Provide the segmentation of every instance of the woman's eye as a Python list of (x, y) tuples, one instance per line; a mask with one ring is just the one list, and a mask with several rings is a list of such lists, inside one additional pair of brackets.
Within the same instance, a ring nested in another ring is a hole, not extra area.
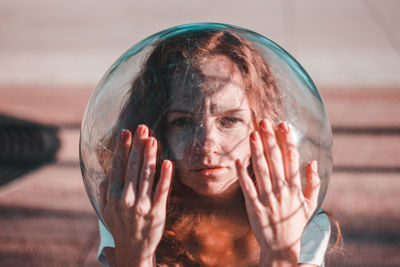
[(180, 117), (182, 118), (177, 118), (171, 121), (171, 125), (177, 127), (181, 128), (189, 126), (194, 124), (194, 123), (193, 119), (185, 117)]
[(220, 120), (220, 124), (221, 126), (226, 128), (230, 128), (234, 126), (241, 121), (239, 118), (235, 117), (225, 117)]

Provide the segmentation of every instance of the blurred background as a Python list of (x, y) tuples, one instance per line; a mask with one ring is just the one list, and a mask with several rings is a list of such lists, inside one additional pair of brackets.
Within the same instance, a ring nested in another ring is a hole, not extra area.
[(221, 22), (240, 26), (253, 30), (270, 38), (288, 51), (299, 61), (312, 77), (325, 101), (334, 131), (334, 170), (323, 208), (333, 214), (340, 223), (344, 238), (344, 248), (327, 255), (326, 266), (400, 266), (400, 15), (400, 1), (392, 0), (321, 1), (317, 0), (245, 1), (206, 0), (198, 1), (120, 1), (0, 0), (0, 266), (99, 266), (96, 260), (98, 241), (97, 218), (86, 195), (79, 168), (78, 148), (80, 124), (86, 104), (93, 89), (111, 64), (128, 48), (151, 34), (176, 25), (194, 22)]

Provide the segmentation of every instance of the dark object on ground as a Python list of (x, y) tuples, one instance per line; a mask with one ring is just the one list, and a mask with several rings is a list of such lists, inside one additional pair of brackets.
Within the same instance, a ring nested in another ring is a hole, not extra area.
[(47, 163), (53, 162), (55, 160), (55, 156), (60, 146), (60, 141), (57, 135), (58, 130), (56, 127), (46, 126), (31, 122), (2, 115), (0, 115), (0, 186), (33, 170)]

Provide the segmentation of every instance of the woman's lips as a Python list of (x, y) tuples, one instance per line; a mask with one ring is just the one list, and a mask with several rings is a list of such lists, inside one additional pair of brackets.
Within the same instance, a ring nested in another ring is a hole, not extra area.
[(208, 175), (214, 174), (223, 170), (225, 168), (222, 166), (204, 166), (197, 168), (191, 170), (198, 173), (200, 173)]

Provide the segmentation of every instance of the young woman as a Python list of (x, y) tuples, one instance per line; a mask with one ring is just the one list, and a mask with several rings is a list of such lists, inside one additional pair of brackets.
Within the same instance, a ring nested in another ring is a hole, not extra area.
[(286, 122), (280, 122), (281, 98), (266, 61), (249, 41), (230, 30), (192, 30), (173, 35), (159, 42), (147, 59), (141, 72), (133, 82), (128, 101), (121, 114), (118, 127), (119, 139), (108, 141), (108, 147), (115, 151), (110, 157), (108, 176), (101, 185), (102, 199), (101, 213), (110, 232), (100, 223), (101, 242), (99, 250), (100, 260), (113, 266), (322, 266), (330, 232), (327, 216), (320, 212), (308, 223), (317, 206), (320, 180), (316, 161), (309, 162), (305, 169), (306, 186), (301, 188), (299, 157), (291, 131)]

